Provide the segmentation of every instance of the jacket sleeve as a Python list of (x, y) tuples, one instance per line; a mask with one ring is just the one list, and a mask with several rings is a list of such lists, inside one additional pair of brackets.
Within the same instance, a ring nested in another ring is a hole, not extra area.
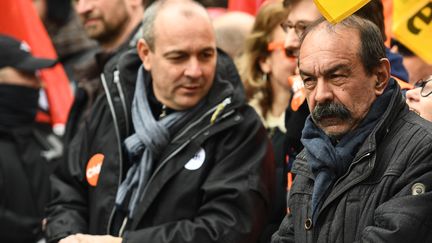
[(413, 151), (414, 162), (409, 165), (404, 172), (395, 183), (395, 188), (403, 188), (389, 200), (377, 207), (374, 214), (374, 225), (366, 227), (363, 232), (361, 242), (432, 242), (432, 183), (432, 150), (432, 145), (426, 145), (419, 151)]
[(48, 242), (55, 242), (69, 235), (76, 233), (86, 233), (88, 229), (86, 219), (88, 214), (87, 209), (86, 189), (84, 180), (85, 170), (85, 166), (80, 159), (83, 153), (82, 148), (86, 147), (86, 134), (84, 126), (65, 148), (64, 156), (56, 170), (51, 177), (52, 190), (51, 191), (51, 200), (47, 207), (47, 227), (46, 236)]
[(38, 236), (42, 230), (42, 226), (41, 222), (37, 220), (33, 217), (29, 217), (25, 215), (15, 213), (15, 212), (6, 209), (1, 206), (0, 209), (0, 220), (1, 224), (0, 231), (0, 239), (5, 242), (19, 241), (20, 242), (30, 242), (35, 241)]
[(245, 243), (256, 242), (266, 222), (270, 209), (274, 184), (274, 163), (273, 156), (269, 141), (257, 115), (248, 107), (248, 116), (243, 117), (241, 121), (227, 132), (212, 135), (206, 142), (215, 145), (205, 147), (214, 149), (211, 151), (207, 151), (207, 155), (211, 156), (214, 164), (202, 185), (202, 202), (197, 211), (195, 217), (167, 223), (125, 233), (122, 241), (127, 243), (150, 242), (154, 243), (173, 242), (179, 243), (186, 242), (204, 242), (208, 243), (217, 242), (228, 242)]

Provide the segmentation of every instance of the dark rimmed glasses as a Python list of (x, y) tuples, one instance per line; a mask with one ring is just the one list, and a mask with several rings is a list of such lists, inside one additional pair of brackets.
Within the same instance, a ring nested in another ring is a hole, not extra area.
[(288, 21), (286, 22), (281, 23), (281, 26), (284, 32), (287, 33), (288, 33), (289, 29), (295, 28), (294, 29), (294, 30), (299, 39), (306, 29), (312, 22), (304, 21), (300, 21), (294, 24)]
[(432, 95), (432, 76), (431, 76), (426, 79), (419, 80), (415, 85), (416, 88), (421, 88), (420, 95), (423, 97), (428, 97), (431, 93)]

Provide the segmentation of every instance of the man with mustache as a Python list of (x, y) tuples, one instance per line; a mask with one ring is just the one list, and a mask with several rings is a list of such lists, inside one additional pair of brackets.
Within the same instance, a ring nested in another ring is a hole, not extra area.
[[(282, 27), (286, 33), (285, 46), (287, 55), (294, 57), (298, 56), (300, 45), (300, 37), (307, 27), (314, 21), (318, 19), (321, 15), (313, 0), (284, 0), (282, 5), (289, 10), (288, 16)], [(307, 104), (301, 100), (302, 104), (295, 111), (290, 105), (286, 111), (285, 125), (287, 129), (285, 143), (287, 154), (291, 164), (295, 157), (303, 147), (300, 141), (302, 129), (306, 118), (309, 114)], [(386, 39), (384, 25), (383, 5), (380, 0), (371, 0), (370, 2), (355, 12), (355, 15), (368, 19), (376, 24), (380, 29), (384, 40)], [(402, 88), (407, 88), (404, 81), (408, 81), (408, 74), (402, 64), (402, 56), (392, 53), (386, 47), (386, 52), (391, 64), (391, 75), (397, 79)], [(292, 80), (298, 80), (301, 78), (297, 75), (292, 77)], [(296, 95), (291, 96), (296, 98)]]
[[(95, 103), (91, 118), (77, 136), (82, 138), (80, 142), (67, 148), (65, 161), (53, 177), (53, 198), (48, 207), (47, 228), (48, 242), (72, 243), (81, 242), (142, 242), (163, 243), (167, 242), (244, 243), (257, 242), (266, 222), (272, 203), (274, 183), (274, 163), (270, 143), (260, 119), (253, 109), (246, 104), (244, 91), (234, 85), (241, 85), (240, 79), (228, 81), (225, 77), (231, 76), (217, 66), (217, 54), (214, 30), (205, 8), (191, 0), (159, 0), (147, 8), (142, 23), (143, 37), (138, 41), (137, 52), (128, 52), (120, 58), (117, 84), (123, 86), (124, 96), (111, 90)], [(116, 100), (125, 100), (124, 111), (114, 106)], [(126, 115), (123, 120), (119, 119), (122, 114)], [(116, 85), (112, 78), (109, 83)]]
[(83, 63), (76, 65), (75, 70), (76, 83), (75, 98), (69, 117), (64, 138), (66, 145), (70, 143), (85, 120), (91, 112), (91, 108), (99, 94), (103, 93), (103, 80), (101, 80), (101, 74), (108, 71), (112, 73), (117, 69), (117, 62), (120, 55), (126, 51), (135, 48), (136, 43), (140, 36), (139, 26), (147, 0), (74, 0), (73, 3), (74, 8), (80, 19), (86, 33), (90, 38), (96, 40), (100, 47), (99, 51), (95, 53), (94, 57)]
[(432, 125), (409, 110), (402, 96), (400, 87), (394, 79), (390, 77), (390, 65), (386, 55), (384, 43), (379, 28), (371, 22), (356, 16), (350, 16), (334, 26), (322, 18), (311, 24), (300, 39), (300, 46), (298, 68), (305, 87), (307, 103), (312, 115), (307, 118), (301, 140), (305, 148), (297, 157), (293, 165), (292, 171), (296, 176), (290, 192), (287, 214), (279, 229), (273, 236), (272, 243), (299, 242), (306, 243), (317, 242), (432, 242), (431, 225), (432, 201)]

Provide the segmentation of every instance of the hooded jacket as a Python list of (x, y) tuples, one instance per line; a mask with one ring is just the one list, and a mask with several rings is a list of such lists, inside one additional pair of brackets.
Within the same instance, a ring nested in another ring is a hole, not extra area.
[(272, 243), (303, 242), (301, 243), (321, 242), (432, 242), (432, 202), (432, 124), (409, 111), (397, 85), (389, 105), (383, 116), (371, 133), (360, 148), (346, 174), (337, 180), (328, 194), (319, 211), (315, 225), (312, 222), (311, 201), (314, 182), (314, 177), (306, 160), (305, 151), (301, 152), (294, 163), (292, 170), (296, 175), (290, 194), (288, 205), (289, 211), (278, 231), (273, 236)]
[[(125, 222), (122, 242), (255, 242), (264, 226), (271, 202), (274, 173), (272, 153), (265, 131), (257, 115), (252, 108), (246, 105), (240, 88), (232, 84), (240, 85), (239, 80), (226, 81), (221, 78), (220, 70), (228, 70), (219, 59), (216, 77), (208, 95), (208, 103), (177, 133), (155, 163), (155, 168), (150, 179), (142, 192), (143, 198), (132, 221)], [(122, 143), (125, 137), (132, 133), (130, 110), (138, 67), (142, 64), (136, 54), (132, 51), (121, 58), (118, 69), (101, 77), (107, 94), (99, 98), (84, 129), (79, 132), (80, 142), (69, 145), (66, 159), (53, 178), (53, 197), (48, 209), (47, 239), (50, 243), (73, 233), (104, 234), (112, 233), (114, 201), (119, 184), (123, 180), (128, 167), (128, 163)], [(99, 166), (90, 166), (97, 158), (103, 158)], [(87, 178), (98, 173), (97, 184)], [(222, 73), (225, 77), (237, 75)]]

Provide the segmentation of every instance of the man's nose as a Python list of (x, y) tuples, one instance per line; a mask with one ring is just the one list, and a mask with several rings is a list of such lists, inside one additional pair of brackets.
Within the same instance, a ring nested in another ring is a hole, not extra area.
[(317, 104), (318, 103), (324, 103), (333, 101), (333, 93), (331, 88), (328, 83), (323, 80), (324, 79), (319, 79), (315, 88), (315, 93), (314, 98)]
[(201, 63), (195, 58), (191, 58), (187, 65), (184, 73), (185, 75), (186, 76), (194, 79), (199, 78), (203, 75)]
[(408, 104), (412, 103), (413, 102), (418, 102), (420, 97), (420, 89), (422, 88), (413, 88), (415, 89), (408, 90), (406, 93), (406, 100)]
[(75, 9), (78, 14), (84, 14), (88, 12), (92, 9), (92, 0), (77, 0), (75, 3)]

